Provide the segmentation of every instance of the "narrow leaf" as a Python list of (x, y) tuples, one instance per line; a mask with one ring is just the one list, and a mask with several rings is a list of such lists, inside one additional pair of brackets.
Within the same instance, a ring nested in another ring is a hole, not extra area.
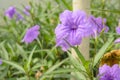
[(112, 37), (111, 36), (108, 40), (99, 51), (96, 55), (94, 59), (93, 66), (94, 67), (98, 62), (102, 56), (105, 52), (112, 42), (114, 38)]
[(41, 76), (39, 80), (44, 80), (44, 79), (46, 76), (47, 75), (54, 71), (56, 69), (61, 65), (68, 60), (68, 58), (56, 64), (47, 70), (42, 77)]
[(30, 69), (30, 62), (31, 64), (33, 54), (36, 48), (36, 45), (31, 52), (28, 59), (27, 66), (28, 72)]
[(19, 70), (23, 72), (24, 74), (25, 72), (26, 71), (22, 68), (23, 67), (14, 62), (6, 60), (2, 60), (2, 62), (3, 62), (14, 67)]
[(79, 49), (73, 46), (72, 48), (74, 49), (79, 58), (82, 62), (84, 64), (86, 60), (85, 59), (84, 57), (79, 50)]

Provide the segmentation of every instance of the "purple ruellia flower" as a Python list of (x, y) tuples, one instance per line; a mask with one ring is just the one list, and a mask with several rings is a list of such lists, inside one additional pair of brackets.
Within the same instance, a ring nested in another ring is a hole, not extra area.
[(60, 20), (61, 24), (58, 24), (58, 25), (55, 30), (56, 37), (56, 41), (57, 45), (56, 43), (57, 46), (61, 46), (64, 51), (68, 50), (70, 46), (69, 47), (69, 43), (71, 46), (79, 45), (80, 44), (83, 37), (85, 37), (89, 36), (92, 32), (90, 32), (92, 28), (90, 27), (92, 26), (87, 26), (90, 24), (88, 23), (87, 22), (87, 17), (85, 12), (81, 11), (74, 11), (74, 12), (67, 10), (64, 11), (64, 12), (60, 14)]
[(98, 73), (99, 80), (120, 80), (120, 69), (118, 64), (116, 64), (111, 67), (105, 64), (103, 66), (99, 68), (99, 75)]
[(116, 27), (116, 30), (117, 34), (120, 34), (120, 26)]
[(29, 6), (25, 6), (25, 7), (24, 11), (23, 11), (25, 15), (29, 16), (30, 15), (30, 11), (31, 7)]
[(88, 26), (91, 26), (93, 29), (92, 28), (93, 32), (92, 36), (96, 37), (97, 36), (103, 31), (106, 32), (108, 32), (109, 29), (110, 28), (105, 25), (106, 21), (106, 19), (102, 19), (101, 17), (95, 18), (95, 17), (91, 15), (89, 18), (90, 25)]
[(23, 42), (27, 43), (27, 44), (32, 42), (35, 38), (36, 40), (39, 34), (39, 32), (40, 26), (38, 25), (36, 25), (28, 29), (22, 41)]
[(5, 16), (9, 17), (11, 20), (13, 18), (15, 13), (16, 13), (16, 11), (15, 7), (12, 6), (8, 8), (5, 12)]

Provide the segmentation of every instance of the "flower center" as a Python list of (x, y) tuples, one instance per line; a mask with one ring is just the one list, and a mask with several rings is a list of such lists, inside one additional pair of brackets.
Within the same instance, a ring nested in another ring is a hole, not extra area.
[(77, 27), (78, 26), (74, 25), (72, 27), (73, 30), (77, 29)]

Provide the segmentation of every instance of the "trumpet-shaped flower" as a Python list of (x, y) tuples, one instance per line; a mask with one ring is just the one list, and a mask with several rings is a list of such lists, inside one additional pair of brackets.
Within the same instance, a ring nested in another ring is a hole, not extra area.
[(55, 30), (56, 38), (56, 40), (57, 46), (61, 46), (64, 51), (68, 50), (70, 46), (71, 44), (71, 46), (80, 45), (80, 44), (82, 40), (82, 38), (90, 36), (94, 36), (95, 37), (101, 33), (103, 29), (105, 33), (106, 32), (110, 29), (104, 24), (106, 23), (106, 19), (102, 19), (101, 17), (97, 18), (96, 18), (93, 16), (87, 16), (85, 12), (81, 11), (72, 11), (74, 12), (67, 10), (64, 11), (64, 12), (60, 14), (60, 20), (61, 24), (58, 24), (58, 25)]
[(103, 66), (99, 68), (99, 72), (98, 76), (100, 77), (99, 80), (120, 80), (120, 70), (119, 65), (116, 64), (111, 67), (105, 64)]
[(5, 12), (5, 16), (9, 17), (11, 20), (13, 18), (16, 12), (16, 11), (15, 7), (12, 6), (8, 8)]
[(40, 26), (38, 25), (36, 25), (32, 27), (27, 30), (25, 35), (22, 41), (23, 42), (27, 43), (31, 43), (35, 38), (36, 40), (39, 34), (39, 32)]
[(89, 36), (92, 32), (90, 32), (92, 28), (90, 27), (92, 26), (87, 26), (90, 24), (88, 23), (87, 22), (87, 17), (85, 13), (86, 12), (80, 11), (74, 11), (74, 12), (67, 10), (64, 11), (64, 12), (60, 14), (60, 20), (61, 24), (58, 24), (58, 25), (55, 30), (56, 38), (56, 40), (57, 46), (61, 46), (64, 51), (68, 50), (70, 46), (69, 45), (73, 46), (78, 45), (80, 44), (83, 37)]

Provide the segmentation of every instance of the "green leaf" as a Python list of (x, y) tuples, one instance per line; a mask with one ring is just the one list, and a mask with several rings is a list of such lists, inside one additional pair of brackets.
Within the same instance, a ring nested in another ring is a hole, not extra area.
[(73, 68), (74, 69), (68, 68), (59, 68), (58, 70), (52, 71), (53, 72), (49, 74), (59, 74), (62, 73), (60, 74), (64, 73), (75, 72), (77, 70)]
[(49, 74), (59, 67), (61, 65), (67, 61), (68, 59), (68, 58), (56, 64), (51, 67), (44, 73), (42, 77), (41, 76), (39, 80), (44, 80), (45, 76)]
[(3, 69), (5, 70), (1, 72), (0, 77), (1, 80), (6, 76), (9, 69), (9, 66), (5, 66), (7, 67)]
[(81, 53), (77, 47), (73, 46), (72, 48), (73, 48), (78, 56), (78, 57), (82, 62), (84, 65), (86, 61), (84, 57)]
[(6, 60), (9, 60), (9, 54), (4, 45), (2, 45), (1, 48), (1, 52), (4, 53), (3, 55)]
[(61, 1), (64, 5), (64, 6), (70, 10), (72, 10), (72, 7), (65, 1), (67, 0), (61, 0)]
[(108, 40), (102, 47), (99, 51), (94, 58), (93, 65), (93, 67), (96, 65), (105, 52), (110, 45), (114, 39), (113, 37), (110, 37)]
[(6, 60), (2, 60), (2, 62), (3, 62), (14, 67), (24, 73), (25, 73), (25, 69), (24, 71), (23, 67), (16, 63), (11, 61)]
[(36, 45), (31, 52), (28, 59), (27, 66), (28, 72), (30, 69), (30, 62), (31, 64), (33, 54), (36, 48)]
[(79, 61), (79, 60), (75, 58), (68, 52), (67, 52), (69, 56), (70, 60), (69, 62), (77, 71), (82, 72), (86, 72), (85, 66), (80, 62)]
[(60, 66), (61, 65), (68, 60), (68, 58), (56, 64), (50, 68), (48, 70), (46, 73), (46, 74), (50, 73)]
[(22, 59), (28, 60), (27, 54), (25, 53), (27, 53), (20, 44), (16, 43), (17, 48), (17, 52), (15, 53), (19, 54), (24, 58)]

